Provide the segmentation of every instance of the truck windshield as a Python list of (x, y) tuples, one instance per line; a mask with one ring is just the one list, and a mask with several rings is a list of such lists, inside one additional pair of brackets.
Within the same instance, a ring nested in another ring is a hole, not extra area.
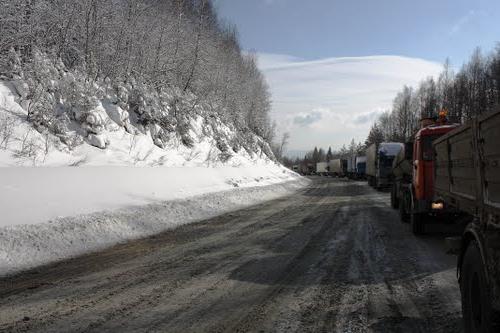
[(432, 145), (433, 141), (440, 137), (440, 135), (433, 135), (431, 136), (427, 136), (423, 137), (422, 142), (422, 159), (425, 161), (432, 161), (434, 160), (435, 152)]
[(380, 158), (380, 162), (379, 162), (381, 167), (392, 167), (393, 162), (394, 158), (394, 156), (388, 156), (382, 155)]

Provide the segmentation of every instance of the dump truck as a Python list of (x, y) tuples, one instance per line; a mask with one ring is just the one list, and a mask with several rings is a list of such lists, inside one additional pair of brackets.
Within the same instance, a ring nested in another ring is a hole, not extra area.
[(347, 160), (343, 159), (334, 159), (329, 161), (329, 169), (330, 175), (334, 176), (335, 177), (343, 177), (346, 175), (347, 171)]
[(432, 145), (433, 141), (437, 139), (458, 127), (458, 125), (448, 123), (445, 113), (440, 113), (440, 118), (426, 118), (421, 120), (421, 127), (414, 136), (413, 141), (406, 144), (403, 149), (403, 153), (399, 154), (393, 166), (393, 176), (394, 180), (391, 192), (391, 204), (393, 208), (399, 208), (401, 222), (410, 222), (412, 232), (416, 235), (424, 234), (427, 224), (449, 223), (460, 213), (450, 207), (443, 207), (435, 196), (434, 172), (435, 168), (435, 152)]
[(328, 164), (327, 162), (319, 162), (317, 163), (316, 164), (316, 174), (323, 176), (324, 176), (328, 175), (329, 171)]
[(392, 164), (395, 157), (403, 147), (403, 143), (385, 142), (378, 144), (373, 144), (368, 147), (366, 151), (366, 175), (369, 185), (376, 188), (391, 187), (393, 179), (392, 174)]
[(366, 175), (366, 156), (357, 156), (355, 166), (356, 164), (356, 179), (365, 179)]
[(457, 270), (462, 298), (462, 307), (465, 332), (500, 332), (500, 110), (481, 117), (451, 131), (433, 142), (433, 147), (436, 154), (434, 172), (435, 196), (436, 202), (443, 208), (449, 207), (461, 211), (467, 218), (465, 227), (461, 237), (449, 238), (450, 250), (458, 255)]

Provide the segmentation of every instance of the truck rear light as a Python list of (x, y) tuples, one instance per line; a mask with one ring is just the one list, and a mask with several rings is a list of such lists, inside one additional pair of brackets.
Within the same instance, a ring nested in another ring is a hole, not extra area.
[(431, 208), (434, 210), (441, 210), (445, 207), (444, 206), (443, 202), (434, 202), (431, 204)]

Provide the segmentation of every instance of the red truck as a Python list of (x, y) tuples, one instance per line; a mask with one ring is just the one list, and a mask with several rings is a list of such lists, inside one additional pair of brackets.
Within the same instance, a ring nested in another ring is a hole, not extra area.
[(456, 124), (451, 124), (446, 121), (446, 112), (441, 112), (439, 118), (429, 118), (423, 119), (421, 129), (416, 133), (412, 142), (405, 144), (405, 149), (394, 159), (393, 166), (394, 181), (391, 193), (391, 204), (393, 208), (399, 208), (401, 218), (402, 222), (410, 222), (413, 233), (417, 235), (424, 233), (426, 224), (432, 221), (448, 221), (447, 217), (458, 213), (455, 209), (444, 205), (442, 201), (436, 200), (434, 188), (434, 183), (435, 153), (432, 145), (435, 140), (460, 126)]

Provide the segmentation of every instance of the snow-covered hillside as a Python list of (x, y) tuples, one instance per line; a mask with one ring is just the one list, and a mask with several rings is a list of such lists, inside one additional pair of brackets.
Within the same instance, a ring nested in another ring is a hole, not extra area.
[[(29, 105), (20, 106), (26, 101), (22, 96), (22, 87), (12, 82), (0, 81), (0, 167), (9, 166), (99, 166), (119, 165), (124, 166), (164, 166), (168, 167), (219, 166), (240, 166), (272, 163), (268, 144), (255, 135), (250, 135), (250, 144), (244, 145), (238, 143), (239, 138), (235, 131), (224, 124), (214, 115), (203, 117), (200, 113), (188, 118), (184, 138), (176, 132), (167, 133), (157, 125), (144, 126), (129, 120), (130, 115), (118, 105), (117, 97), (108, 95), (104, 99), (95, 101), (95, 107), (87, 113), (81, 125), (76, 121), (66, 120), (67, 124), (64, 132), (59, 135), (55, 135), (49, 131), (37, 130), (27, 121)], [(190, 140), (188, 145), (182, 140)]]
[(120, 242), (161, 232), (182, 224), (193, 222), (291, 193), (306, 185), (307, 181), (273, 161), (268, 144), (254, 134), (247, 136), (248, 141), (242, 144), (238, 133), (214, 115), (205, 117), (202, 110), (189, 117), (182, 135), (175, 131), (167, 133), (153, 125), (143, 126), (120, 107), (115, 96), (107, 95), (95, 102), (95, 106), (80, 120), (65, 120), (65, 130), (58, 135), (27, 121), (29, 107), (18, 82), (0, 81), (0, 276), (39, 265), (101, 249)]

